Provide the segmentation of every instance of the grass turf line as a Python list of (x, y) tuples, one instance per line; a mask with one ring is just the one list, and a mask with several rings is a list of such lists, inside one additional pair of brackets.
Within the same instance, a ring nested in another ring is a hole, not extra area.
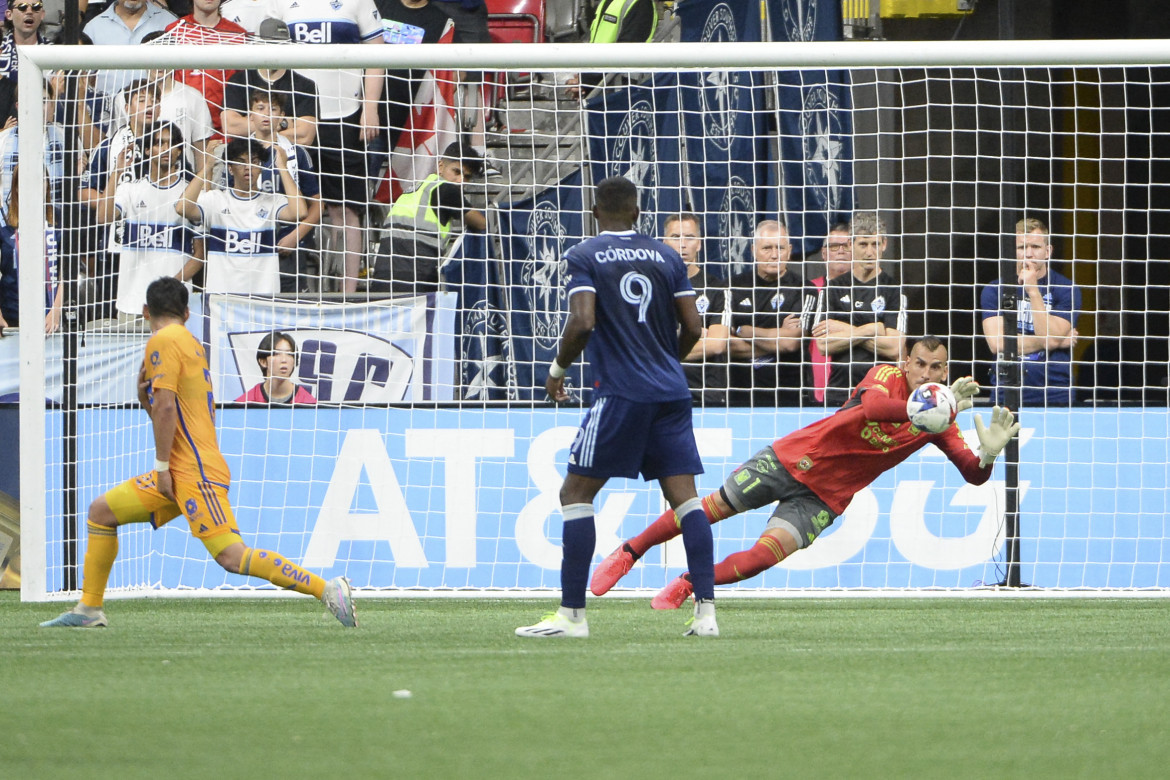
[(109, 777), (539, 777), (858, 776), (1163, 776), (1170, 757), (1166, 728), (1170, 721), (1170, 600), (720, 600), (720, 640), (683, 639), (685, 612), (654, 612), (645, 600), (591, 599), (589, 640), (523, 640), (512, 636), (513, 627), (536, 621), (545, 605), (522, 600), (360, 599), (361, 629), (346, 631), (309, 599), (137, 600), (109, 603), (109, 630), (40, 630), (35, 623), (58, 614), (62, 604), (21, 604), (14, 593), (0, 594), (0, 634), (4, 670), (0, 701), (0, 772), (12, 778)]

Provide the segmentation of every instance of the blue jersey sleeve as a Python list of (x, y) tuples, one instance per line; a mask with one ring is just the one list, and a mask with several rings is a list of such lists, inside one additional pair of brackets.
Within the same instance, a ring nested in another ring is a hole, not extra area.
[(588, 261), (585, 253), (573, 248), (568, 251), (565, 256), (566, 262), (566, 272), (565, 285), (566, 291), (569, 296), (578, 291), (585, 290), (596, 293), (596, 285), (593, 276), (593, 270)]

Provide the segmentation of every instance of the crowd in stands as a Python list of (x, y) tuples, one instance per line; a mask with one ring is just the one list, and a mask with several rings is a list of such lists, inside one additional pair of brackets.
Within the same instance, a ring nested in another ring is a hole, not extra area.
[[(255, 294), (421, 294), (439, 290), (441, 258), (455, 232), (487, 229), (485, 213), (469, 204), (464, 182), (482, 177), (487, 162), (469, 134), (446, 147), (419, 181), (398, 182), (381, 204), (370, 195), (410, 122), (412, 103), (425, 71), (340, 70), (305, 73), (285, 69), (223, 70), (161, 69), (52, 73), (46, 80), (46, 332), (60, 327), (62, 273), (85, 279), (79, 299), (85, 320), (133, 324), (140, 320), (146, 285), (160, 275), (171, 275), (204, 291)], [(807, 279), (784, 224), (770, 219), (754, 225), (749, 269), (725, 281), (702, 264), (703, 219), (686, 212), (666, 218), (662, 237), (686, 261), (705, 326), (703, 337), (685, 359), (696, 404), (744, 406), (839, 405), (874, 362), (898, 362), (906, 335), (906, 300), (897, 281), (881, 266), (889, 231), (876, 213), (866, 211), (830, 228), (821, 249), (824, 275)], [(317, 45), (489, 40), (485, 0), (188, 0), (116, 0), (83, 4), (82, 45), (240, 44), (272, 40)], [(1019, 226), (1020, 347), (1027, 403), (1070, 404), (1071, 358), (1080, 295), (1068, 279), (1047, 268), (1052, 249), (1043, 223), (1026, 219)], [(0, 57), (0, 327), (18, 325), (16, 46), (52, 44), (62, 38), (63, 3), (9, 2)], [(602, 2), (588, 37), (595, 41), (648, 40), (657, 25), (652, 1)], [(1004, 350), (999, 281), (982, 292), (982, 330), (993, 354)], [(585, 73), (578, 91), (594, 79)]]

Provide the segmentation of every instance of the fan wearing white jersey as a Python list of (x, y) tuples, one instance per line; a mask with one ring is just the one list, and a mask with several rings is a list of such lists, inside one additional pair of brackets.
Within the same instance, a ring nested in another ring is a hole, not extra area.
[(306, 216), (304, 199), (288, 169), (287, 155), (278, 147), (273, 147), (276, 157), (276, 166), (284, 189), (284, 193), (264, 192), (259, 187), (260, 172), (267, 152), (257, 140), (236, 138), (227, 144), (225, 157), (231, 180), (229, 189), (215, 189), (212, 184), (214, 163), (223, 144), (215, 141), (210, 146), (203, 170), (185, 188), (176, 210), (192, 222), (203, 226), (206, 242), (205, 291), (210, 292), (269, 295), (279, 293), (279, 263), (276, 245), (277, 221), (298, 222)]
[[(186, 282), (198, 271), (202, 262), (196, 258), (192, 226), (175, 210), (188, 178), (183, 166), (184, 146), (182, 132), (172, 122), (154, 122), (143, 135), (142, 148), (145, 160), (135, 164), (133, 148), (129, 146), (114, 162), (114, 167), (101, 198), (95, 203), (95, 217), (100, 224), (114, 222), (113, 239), (110, 249), (119, 259), (116, 308), (127, 319), (141, 316), (147, 285), (161, 276), (171, 276)], [(129, 181), (124, 180), (127, 169), (132, 170)]]

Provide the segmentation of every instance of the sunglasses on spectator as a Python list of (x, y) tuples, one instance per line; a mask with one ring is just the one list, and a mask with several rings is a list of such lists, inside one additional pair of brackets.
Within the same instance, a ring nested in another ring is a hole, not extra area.
[(20, 3), (9, 6), (14, 10), (20, 12), (30, 12), (28, 11), (37, 12), (43, 10), (44, 6), (43, 3), (37, 3), (33, 4), (27, 3)]

